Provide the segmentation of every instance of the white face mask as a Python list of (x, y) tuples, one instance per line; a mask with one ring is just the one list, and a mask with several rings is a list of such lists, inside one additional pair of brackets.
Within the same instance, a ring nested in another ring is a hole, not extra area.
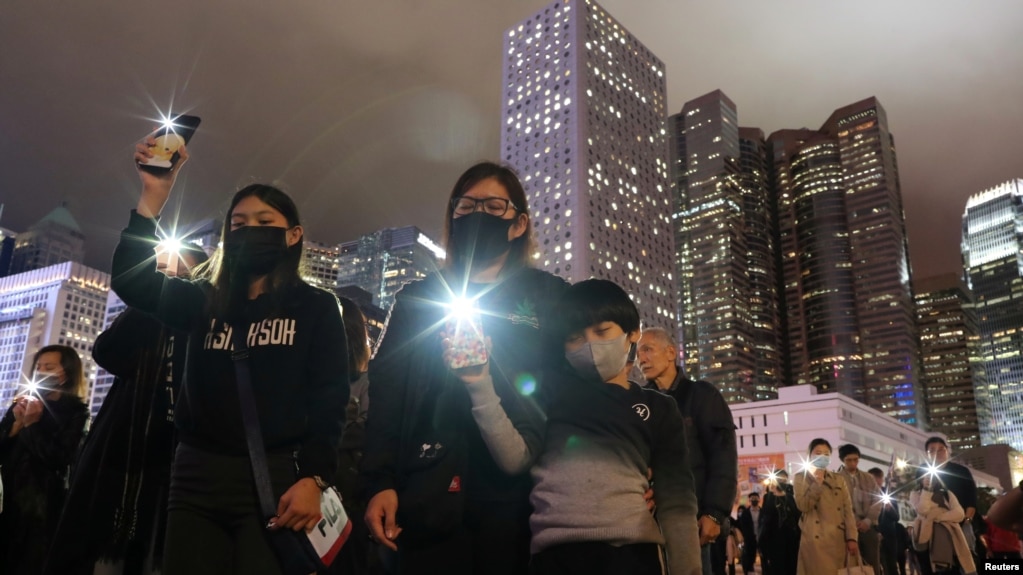
[(599, 377), (602, 382), (606, 382), (618, 375), (626, 365), (628, 359), (629, 351), (625, 346), (627, 334), (623, 334), (619, 337), (611, 340), (592, 342), (588, 342), (575, 351), (567, 352), (565, 356), (570, 365), (583, 377), (592, 378)]

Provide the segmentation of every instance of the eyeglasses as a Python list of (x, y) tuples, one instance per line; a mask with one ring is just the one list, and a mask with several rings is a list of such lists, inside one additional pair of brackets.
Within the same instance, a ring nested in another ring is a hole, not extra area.
[(478, 199), (469, 197), (462, 196), (452, 199), (451, 204), (454, 217), (462, 217), (476, 212), (480, 205), (486, 214), (501, 217), (505, 215), (509, 209), (513, 209), (517, 211), (522, 211), (508, 199), (496, 197), (491, 197)]

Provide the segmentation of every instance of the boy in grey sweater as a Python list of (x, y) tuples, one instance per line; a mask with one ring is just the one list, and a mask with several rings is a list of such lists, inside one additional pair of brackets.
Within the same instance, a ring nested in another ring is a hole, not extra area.
[[(634, 360), (636, 343), (640, 335), (640, 319), (635, 305), (618, 285), (605, 280), (586, 280), (571, 287), (561, 300), (557, 322), (548, 335), (552, 345), (563, 342), (567, 364), (555, 377), (547, 377), (544, 395), (548, 404), (547, 436), (539, 458), (533, 469), (531, 571), (532, 575), (562, 574), (663, 574), (666, 566), (670, 575), (700, 575), (701, 567), (694, 482), (689, 466), (683, 422), (672, 398), (629, 382), (627, 378), (629, 360)], [(656, 515), (649, 513), (644, 497), (651, 469), (655, 487)]]

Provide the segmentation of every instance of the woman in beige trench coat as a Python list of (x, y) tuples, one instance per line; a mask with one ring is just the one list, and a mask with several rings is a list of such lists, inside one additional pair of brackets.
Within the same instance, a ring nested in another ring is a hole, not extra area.
[(809, 448), (810, 466), (807, 470), (796, 474), (794, 480), (795, 502), (802, 514), (800, 521), (801, 535), (797, 568), (797, 575), (834, 575), (846, 565), (846, 556), (859, 558), (857, 529), (850, 496), (845, 480), (838, 475), (826, 470), (830, 464), (831, 446), (826, 440), (818, 438), (812, 441)]

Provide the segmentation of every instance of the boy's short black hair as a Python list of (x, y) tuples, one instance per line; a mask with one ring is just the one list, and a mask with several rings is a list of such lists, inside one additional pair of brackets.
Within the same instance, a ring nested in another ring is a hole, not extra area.
[(611, 281), (598, 279), (588, 279), (570, 286), (562, 296), (557, 309), (557, 316), (551, 324), (553, 341), (563, 342), (570, 335), (593, 325), (607, 321), (615, 322), (624, 332), (629, 333), (640, 329), (640, 316), (637, 308), (628, 295), (621, 287)]
[(858, 456), (861, 456), (860, 450), (855, 445), (851, 444), (845, 444), (839, 447), (839, 459), (843, 461), (848, 456), (854, 454)]

